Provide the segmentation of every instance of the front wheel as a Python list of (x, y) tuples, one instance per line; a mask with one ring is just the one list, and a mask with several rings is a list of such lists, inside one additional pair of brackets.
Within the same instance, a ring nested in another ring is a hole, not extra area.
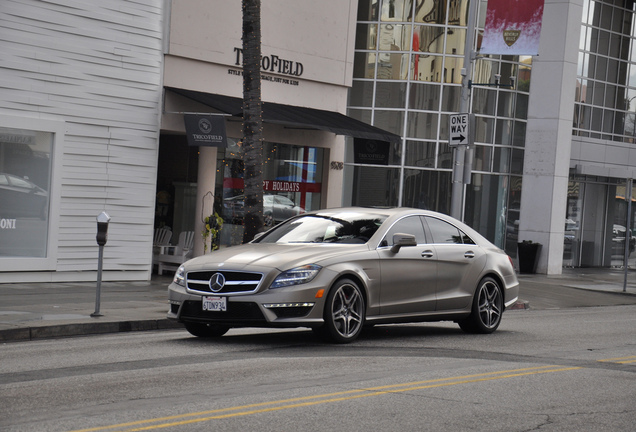
[(354, 341), (360, 334), (363, 328), (365, 317), (365, 301), (360, 288), (355, 282), (349, 279), (342, 279), (335, 284), (330, 291), (327, 297), (324, 314), (324, 318), (325, 324), (323, 329), (323, 334), (332, 341), (338, 343), (348, 343)]
[(465, 319), (458, 322), (461, 329), (469, 333), (475, 333), (486, 334), (494, 332), (498, 327), (501, 321), (503, 310), (503, 297), (501, 288), (498, 282), (489, 276), (480, 281), (474, 296), (471, 314)]
[(205, 338), (213, 338), (222, 336), (229, 331), (230, 327), (222, 325), (214, 324), (192, 323), (185, 323), (185, 327), (188, 332), (195, 336)]

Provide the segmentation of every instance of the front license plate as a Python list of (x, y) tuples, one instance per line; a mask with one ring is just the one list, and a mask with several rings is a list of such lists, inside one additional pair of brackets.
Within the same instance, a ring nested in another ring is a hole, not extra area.
[(204, 296), (202, 299), (202, 309), (205, 311), (227, 311), (227, 301), (225, 297)]

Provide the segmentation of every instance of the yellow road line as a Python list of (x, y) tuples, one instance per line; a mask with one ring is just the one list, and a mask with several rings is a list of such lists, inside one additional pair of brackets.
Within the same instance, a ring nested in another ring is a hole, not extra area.
[(479, 374), (389, 385), (309, 396), (239, 406), (171, 416), (93, 428), (77, 430), (71, 432), (87, 432), (104, 431), (117, 429), (128, 432), (151, 430), (241, 416), (305, 407), (322, 404), (338, 402), (388, 394), (473, 383), (538, 374), (560, 372), (581, 369), (581, 367), (566, 367), (550, 365), (537, 367), (508, 370)]
[(623, 364), (635, 363), (636, 361), (636, 356), (626, 356), (628, 357), (623, 357), (606, 359), (598, 360), (600, 362), (609, 362)]

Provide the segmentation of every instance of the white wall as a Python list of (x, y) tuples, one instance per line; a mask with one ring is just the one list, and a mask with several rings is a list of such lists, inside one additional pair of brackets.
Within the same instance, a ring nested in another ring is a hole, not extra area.
[(103, 2), (62, 0), (45, 2), (36, 0), (3, 0), (0, 9), (0, 118), (6, 123), (15, 118), (36, 122), (41, 118), (61, 124), (62, 137), (57, 137), (56, 145), (62, 146), (60, 157), (54, 160), (54, 176), (59, 184), (53, 184), (53, 208), (55, 226), (51, 226), (56, 259), (52, 269), (35, 266), (31, 270), (55, 270), (40, 272), (9, 272), (14, 269), (0, 258), (0, 282), (35, 280), (95, 280), (98, 249), (95, 241), (96, 217), (103, 210), (112, 216), (105, 253), (104, 279), (132, 280), (149, 278), (150, 270), (162, 73), (162, 24), (164, 4), (162, 0), (146, 0), (140, 1), (110, 0)]

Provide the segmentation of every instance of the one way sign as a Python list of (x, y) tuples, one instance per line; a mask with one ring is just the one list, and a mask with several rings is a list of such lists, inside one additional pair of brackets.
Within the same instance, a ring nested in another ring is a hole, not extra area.
[(470, 115), (467, 113), (462, 113), (458, 114), (454, 114), (449, 117), (449, 145), (453, 146), (460, 145), (466, 145), (470, 144), (470, 123), (469, 119)]

